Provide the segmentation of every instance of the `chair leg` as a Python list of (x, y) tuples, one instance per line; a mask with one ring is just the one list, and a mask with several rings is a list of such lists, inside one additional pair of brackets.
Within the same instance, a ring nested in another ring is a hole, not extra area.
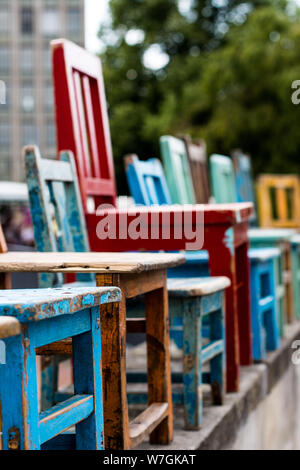
[(182, 304), (183, 308), (183, 343), (184, 347), (183, 352), (183, 371), (184, 393), (184, 403), (185, 429), (199, 429), (202, 421), (202, 415), (203, 407), (201, 386), (202, 384), (202, 364), (201, 360), (202, 340), (202, 324), (199, 299), (192, 299), (190, 300), (183, 300)]
[(83, 334), (73, 337), (73, 353), (74, 375), (74, 392), (79, 395), (86, 394), (92, 394), (94, 397), (94, 412), (86, 419), (76, 425), (76, 450), (104, 450), (104, 444), (103, 404), (102, 395), (102, 382), (101, 359), (101, 326), (99, 321), (100, 317), (100, 311), (98, 306), (91, 309), (91, 330)]
[[(126, 390), (126, 300), (124, 292), (122, 290), (122, 301), (119, 303), (106, 304), (101, 307), (101, 332), (102, 354), (103, 396), (104, 420), (105, 444), (105, 449), (118, 450), (126, 450), (130, 448), (128, 408)], [(106, 275), (96, 275), (97, 286), (120, 286), (120, 276), (116, 274), (108, 274)]]
[(211, 359), (210, 364), (210, 372), (212, 392), (212, 400), (214, 405), (221, 405), (223, 404), (226, 391), (226, 368), (225, 345), (225, 330), (224, 325), (225, 317), (224, 306), (223, 308), (214, 312), (210, 316), (210, 327), (211, 331), (210, 336), (210, 341), (224, 340), (224, 348), (222, 353), (218, 355)]
[(157, 402), (164, 402), (168, 403), (168, 415), (154, 430), (150, 435), (150, 444), (169, 444), (173, 438), (172, 392), (171, 383), (170, 355), (169, 344), (169, 315), (168, 294), (166, 284), (166, 275), (164, 287), (163, 287), (150, 292), (145, 295), (146, 319), (147, 357), (148, 395), (148, 405)]
[(3, 450), (40, 450), (38, 426), (38, 401), (35, 350), (30, 345), (30, 340), (22, 334), (12, 338), (5, 339), (6, 351), (6, 365), (0, 365), (0, 408), (2, 416), (2, 446)]

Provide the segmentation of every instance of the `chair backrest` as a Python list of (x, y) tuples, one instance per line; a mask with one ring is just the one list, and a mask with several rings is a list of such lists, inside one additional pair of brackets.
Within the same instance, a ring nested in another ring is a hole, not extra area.
[(160, 145), (163, 162), (164, 164), (166, 177), (172, 200), (176, 204), (194, 204), (196, 203), (192, 179), (185, 146), (184, 142), (180, 139), (169, 136), (162, 136), (160, 139)]
[(210, 189), (209, 174), (207, 159), (206, 146), (205, 141), (198, 139), (193, 140), (188, 136), (181, 136), (181, 138), (185, 144), (193, 182), (193, 186), (196, 199), (196, 202), (200, 204), (204, 204), (208, 203), (211, 195)]
[(161, 163), (158, 159), (149, 159), (146, 161), (140, 161), (136, 155), (129, 155), (124, 158), (127, 178), (131, 194), (136, 204), (145, 205), (155, 205), (170, 204), (172, 203), (164, 173)]
[(257, 181), (257, 189), (258, 205), (260, 225), (266, 227), (295, 228), (300, 226), (300, 181), (297, 175), (282, 175), (262, 174)]
[(77, 168), (84, 212), (88, 213), (88, 199), (93, 198), (95, 209), (101, 204), (109, 204), (116, 205), (116, 190), (113, 157), (102, 69), (100, 59), (70, 41), (60, 39), (51, 42), (55, 101), (58, 152), (69, 150), (73, 151)]
[[(58, 161), (41, 158), (38, 146), (26, 146), (24, 150), (25, 167), (33, 226), (37, 250), (42, 252), (65, 251), (71, 252), (75, 251), (82, 252), (89, 251), (89, 246), (87, 234), (73, 156), (71, 152), (64, 152), (60, 154)], [(51, 287), (63, 284), (63, 276), (54, 274), (48, 273), (40, 275), (40, 287)], [(94, 277), (89, 274), (77, 274), (78, 281), (91, 281)]]
[[(11, 287), (11, 277), (9, 273), (0, 273), (0, 289), (10, 289)], [(1, 254), (1, 253), (5, 253), (8, 251), (6, 242), (2, 228), (1, 223), (0, 226), (0, 256)]]
[(232, 159), (235, 173), (236, 187), (238, 202), (251, 202), (255, 203), (255, 193), (253, 183), (251, 161), (250, 157), (239, 150), (232, 151)]
[(210, 155), (210, 171), (212, 192), (216, 203), (233, 203), (237, 202), (237, 197), (235, 183), (235, 178), (233, 166), (232, 162), (230, 158), (226, 156), (216, 154)]

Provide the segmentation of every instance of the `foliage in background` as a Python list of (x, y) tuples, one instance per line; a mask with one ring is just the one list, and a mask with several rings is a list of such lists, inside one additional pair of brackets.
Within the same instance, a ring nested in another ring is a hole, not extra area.
[[(289, 4), (284, 0), (261, 0), (248, 2), (236, 0), (134, 0), (110, 0), (111, 24), (102, 27), (100, 35), (107, 47), (102, 55), (118, 184), (120, 193), (126, 192), (126, 181), (123, 168), (123, 156), (127, 153), (137, 153), (142, 159), (159, 155), (158, 139), (160, 135), (167, 133), (174, 134), (186, 132), (206, 140), (209, 153), (215, 152), (227, 154), (234, 148), (239, 147), (252, 155), (255, 171), (279, 172), (300, 171), (298, 155), (300, 148), (300, 133), (297, 126), (300, 121), (300, 107), (291, 103), (291, 83), (300, 77), (300, 25), (298, 12), (286, 9)], [(148, 64), (152, 52), (156, 63)]]

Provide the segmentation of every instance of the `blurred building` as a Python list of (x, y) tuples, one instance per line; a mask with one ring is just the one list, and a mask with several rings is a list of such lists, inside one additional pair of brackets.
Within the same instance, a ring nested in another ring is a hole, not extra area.
[(44, 156), (55, 157), (55, 133), (51, 68), (51, 60), (49, 44), (51, 39), (61, 37), (69, 38), (80, 45), (84, 45), (84, 0), (0, 0), (0, 79), (6, 83), (6, 104), (0, 104), (0, 180), (8, 180), (21, 181), (24, 175), (21, 150), (24, 145), (34, 143), (39, 145)]

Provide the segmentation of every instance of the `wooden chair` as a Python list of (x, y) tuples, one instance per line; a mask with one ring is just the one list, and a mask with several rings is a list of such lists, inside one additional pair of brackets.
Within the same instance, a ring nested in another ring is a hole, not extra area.
[(211, 195), (209, 178), (208, 177), (207, 157), (206, 150), (206, 145), (204, 141), (200, 139), (196, 139), (192, 140), (189, 136), (181, 136), (181, 138), (184, 142), (186, 147), (186, 151), (190, 167), (190, 172), (192, 177), (194, 193), (195, 193), (196, 201), (199, 204), (204, 204), (209, 203)]
[[(259, 360), (264, 359), (266, 349), (273, 350), (277, 348), (280, 342), (279, 331), (279, 318), (277, 312), (276, 297), (275, 274), (275, 263), (279, 263), (280, 250), (272, 249), (263, 249), (249, 250), (249, 255), (251, 266), (251, 309), (252, 331), (252, 340), (254, 359)], [(140, 196), (140, 202), (150, 201), (154, 199), (156, 204), (165, 201), (166, 197), (161, 197), (161, 191), (165, 184), (164, 174), (160, 172), (160, 177), (155, 176), (155, 187), (152, 178), (152, 168), (153, 162), (149, 160), (149, 171), (147, 171), (147, 162), (143, 162), (140, 166), (137, 157), (129, 161), (126, 159), (126, 171), (130, 188), (133, 190), (132, 195), (135, 199), (135, 195)], [(209, 275), (209, 260), (206, 252), (192, 252), (187, 255), (187, 260), (186, 264), (171, 271), (170, 276), (183, 276), (190, 281), (190, 278), (196, 275), (195, 268), (196, 266), (198, 276), (205, 276)], [(216, 156), (216, 174), (222, 178), (226, 178), (225, 183), (232, 184), (232, 173), (230, 170), (230, 161), (227, 162), (226, 157)], [(160, 188), (160, 192), (157, 192), (156, 197), (147, 197), (147, 194), (153, 193), (153, 187)], [(222, 165), (225, 164), (226, 171), (222, 171), (218, 168), (218, 164)], [(178, 333), (171, 329), (171, 333)], [(161, 185), (157, 180), (161, 179)], [(141, 195), (146, 196), (142, 200)], [(199, 287), (202, 281), (199, 279)], [(184, 346), (180, 341), (180, 347)]]
[(196, 200), (193, 187), (190, 183), (191, 179), (191, 173), (188, 161), (184, 142), (171, 136), (162, 136), (160, 139), (160, 143), (161, 153), (165, 169), (165, 172), (173, 203), (186, 204), (195, 204)]
[[(119, 302), (121, 297), (119, 289), (112, 287), (95, 288), (6, 290), (0, 292), (0, 339), (4, 342), (6, 356), (5, 364), (0, 364), (1, 442), (2, 450), (38, 450), (47, 442), (59, 435), (72, 426), (76, 425), (75, 440), (75, 448), (81, 450), (100, 450), (104, 448), (103, 435), (102, 381), (101, 362), (101, 354), (100, 313), (102, 305)], [(74, 395), (69, 399), (39, 414), (36, 362), (36, 352), (39, 347), (72, 337), (74, 380)]]
[[(226, 292), (226, 312), (232, 327), (227, 334), (227, 342), (230, 346), (227, 353), (231, 367), (227, 372), (227, 386), (229, 391), (237, 391), (239, 386), (239, 368), (240, 362), (245, 365), (252, 363), (251, 346), (251, 331), (249, 284), (247, 222), (252, 212), (252, 204), (217, 206), (203, 205), (185, 208), (170, 206), (166, 208), (162, 206), (150, 211), (149, 208), (141, 208), (141, 215), (148, 219), (148, 227), (151, 227), (150, 218), (155, 217), (158, 222), (158, 237), (149, 236), (137, 239), (106, 237), (100, 244), (96, 229), (97, 225), (105, 221), (107, 214), (106, 210), (88, 213), (87, 208), (88, 196), (100, 197), (101, 202), (112, 202), (111, 189), (115, 187), (113, 172), (105, 173), (111, 185), (99, 184), (99, 180), (91, 178), (83, 163), (86, 153), (93, 167), (113, 168), (107, 112), (100, 61), (86, 51), (65, 40), (52, 41), (53, 76), (54, 81), (58, 150), (70, 149), (74, 153), (80, 180), (86, 180), (81, 185), (81, 194), (84, 206), (91, 250), (123, 251), (152, 250), (180, 250), (190, 246), (192, 241), (182, 229), (182, 236), (165, 238), (161, 235), (163, 231), (165, 216), (169, 216), (169, 224), (170, 234), (174, 233), (178, 213), (183, 211), (183, 215), (190, 218), (192, 228), (199, 217), (204, 220), (204, 248), (210, 251), (211, 274), (217, 276), (222, 275), (230, 278), (231, 285)], [(125, 231), (136, 218), (136, 208), (130, 208), (126, 210), (113, 209), (111, 213), (116, 217), (118, 231), (121, 224)], [(238, 317), (237, 304), (245, 312), (242, 318)], [(238, 341), (238, 329), (243, 340)], [(181, 141), (181, 148), (185, 155), (184, 145)], [(90, 186), (89, 195), (84, 188)], [(193, 189), (189, 188), (188, 193), (193, 194)], [(238, 270), (234, 269), (236, 265), (242, 266)], [(188, 162), (185, 167), (189, 173)], [(237, 279), (237, 270), (241, 278)], [(82, 85), (89, 82), (89, 87)]]
[[(252, 181), (253, 181), (251, 161), (250, 157), (239, 150), (232, 151), (232, 160), (234, 168), (235, 178), (237, 197), (237, 202), (244, 202), (249, 201), (253, 202), (255, 208), (256, 206), (255, 192)], [(257, 225), (256, 214), (256, 210), (252, 220), (252, 225)]]
[(300, 228), (300, 184), (298, 176), (294, 175), (281, 175), (263, 174), (258, 177), (257, 182), (257, 191), (259, 215), (259, 219), (261, 227), (293, 228)]
[[(82, 253), (88, 246), (86, 230), (79, 197), (75, 168), (71, 154), (67, 152), (61, 154), (60, 161), (42, 159), (36, 147), (27, 147), (24, 151), (31, 209), (37, 247), (49, 260), (43, 280), (57, 282), (57, 278), (53, 278), (52, 262), (56, 251), (79, 251), (83, 254), (80, 265), (85, 268), (77, 281), (90, 282), (91, 273), (97, 273), (96, 282), (98, 286), (118, 286), (122, 292), (122, 301), (118, 305), (103, 307), (102, 312), (102, 359), (104, 390), (104, 422), (106, 449), (126, 449), (134, 447), (149, 435), (152, 443), (168, 444), (172, 439), (172, 410), (168, 323), (168, 298), (166, 282), (166, 268), (182, 263), (184, 259), (183, 255), (175, 254), (136, 253), (98, 254), (100, 266), (95, 253)], [(125, 356), (126, 332), (147, 332), (149, 408), (129, 425), (126, 392), (126, 360)], [(126, 325), (126, 300), (145, 293), (146, 313), (146, 319), (128, 320)], [(57, 227), (56, 231), (51, 217), (49, 197), (55, 209), (54, 213)], [(77, 272), (76, 256), (70, 269), (61, 269), (56, 271)], [(62, 255), (60, 267), (65, 268), (68, 253), (56, 253)], [(36, 261), (35, 271), (41, 272), (38, 261)], [(89, 260), (95, 263), (91, 269), (89, 266)]]
[[(280, 310), (281, 326), (281, 333), (283, 333), (283, 325), (286, 319), (290, 322), (293, 320), (294, 314), (292, 279), (298, 276), (297, 272), (292, 271), (293, 264), (291, 257), (293, 254), (290, 242), (293, 232), (288, 230), (276, 229), (250, 229), (249, 234), (250, 244), (252, 248), (280, 247), (282, 254), (281, 263), (278, 267), (279, 274), (275, 276), (277, 280), (277, 296), (278, 306)], [(215, 156), (213, 155), (210, 160), (212, 185), (216, 192), (214, 194), (217, 202), (222, 203), (228, 202), (233, 200), (235, 192), (231, 187), (234, 180), (234, 173), (233, 164), (230, 158), (225, 156)]]

